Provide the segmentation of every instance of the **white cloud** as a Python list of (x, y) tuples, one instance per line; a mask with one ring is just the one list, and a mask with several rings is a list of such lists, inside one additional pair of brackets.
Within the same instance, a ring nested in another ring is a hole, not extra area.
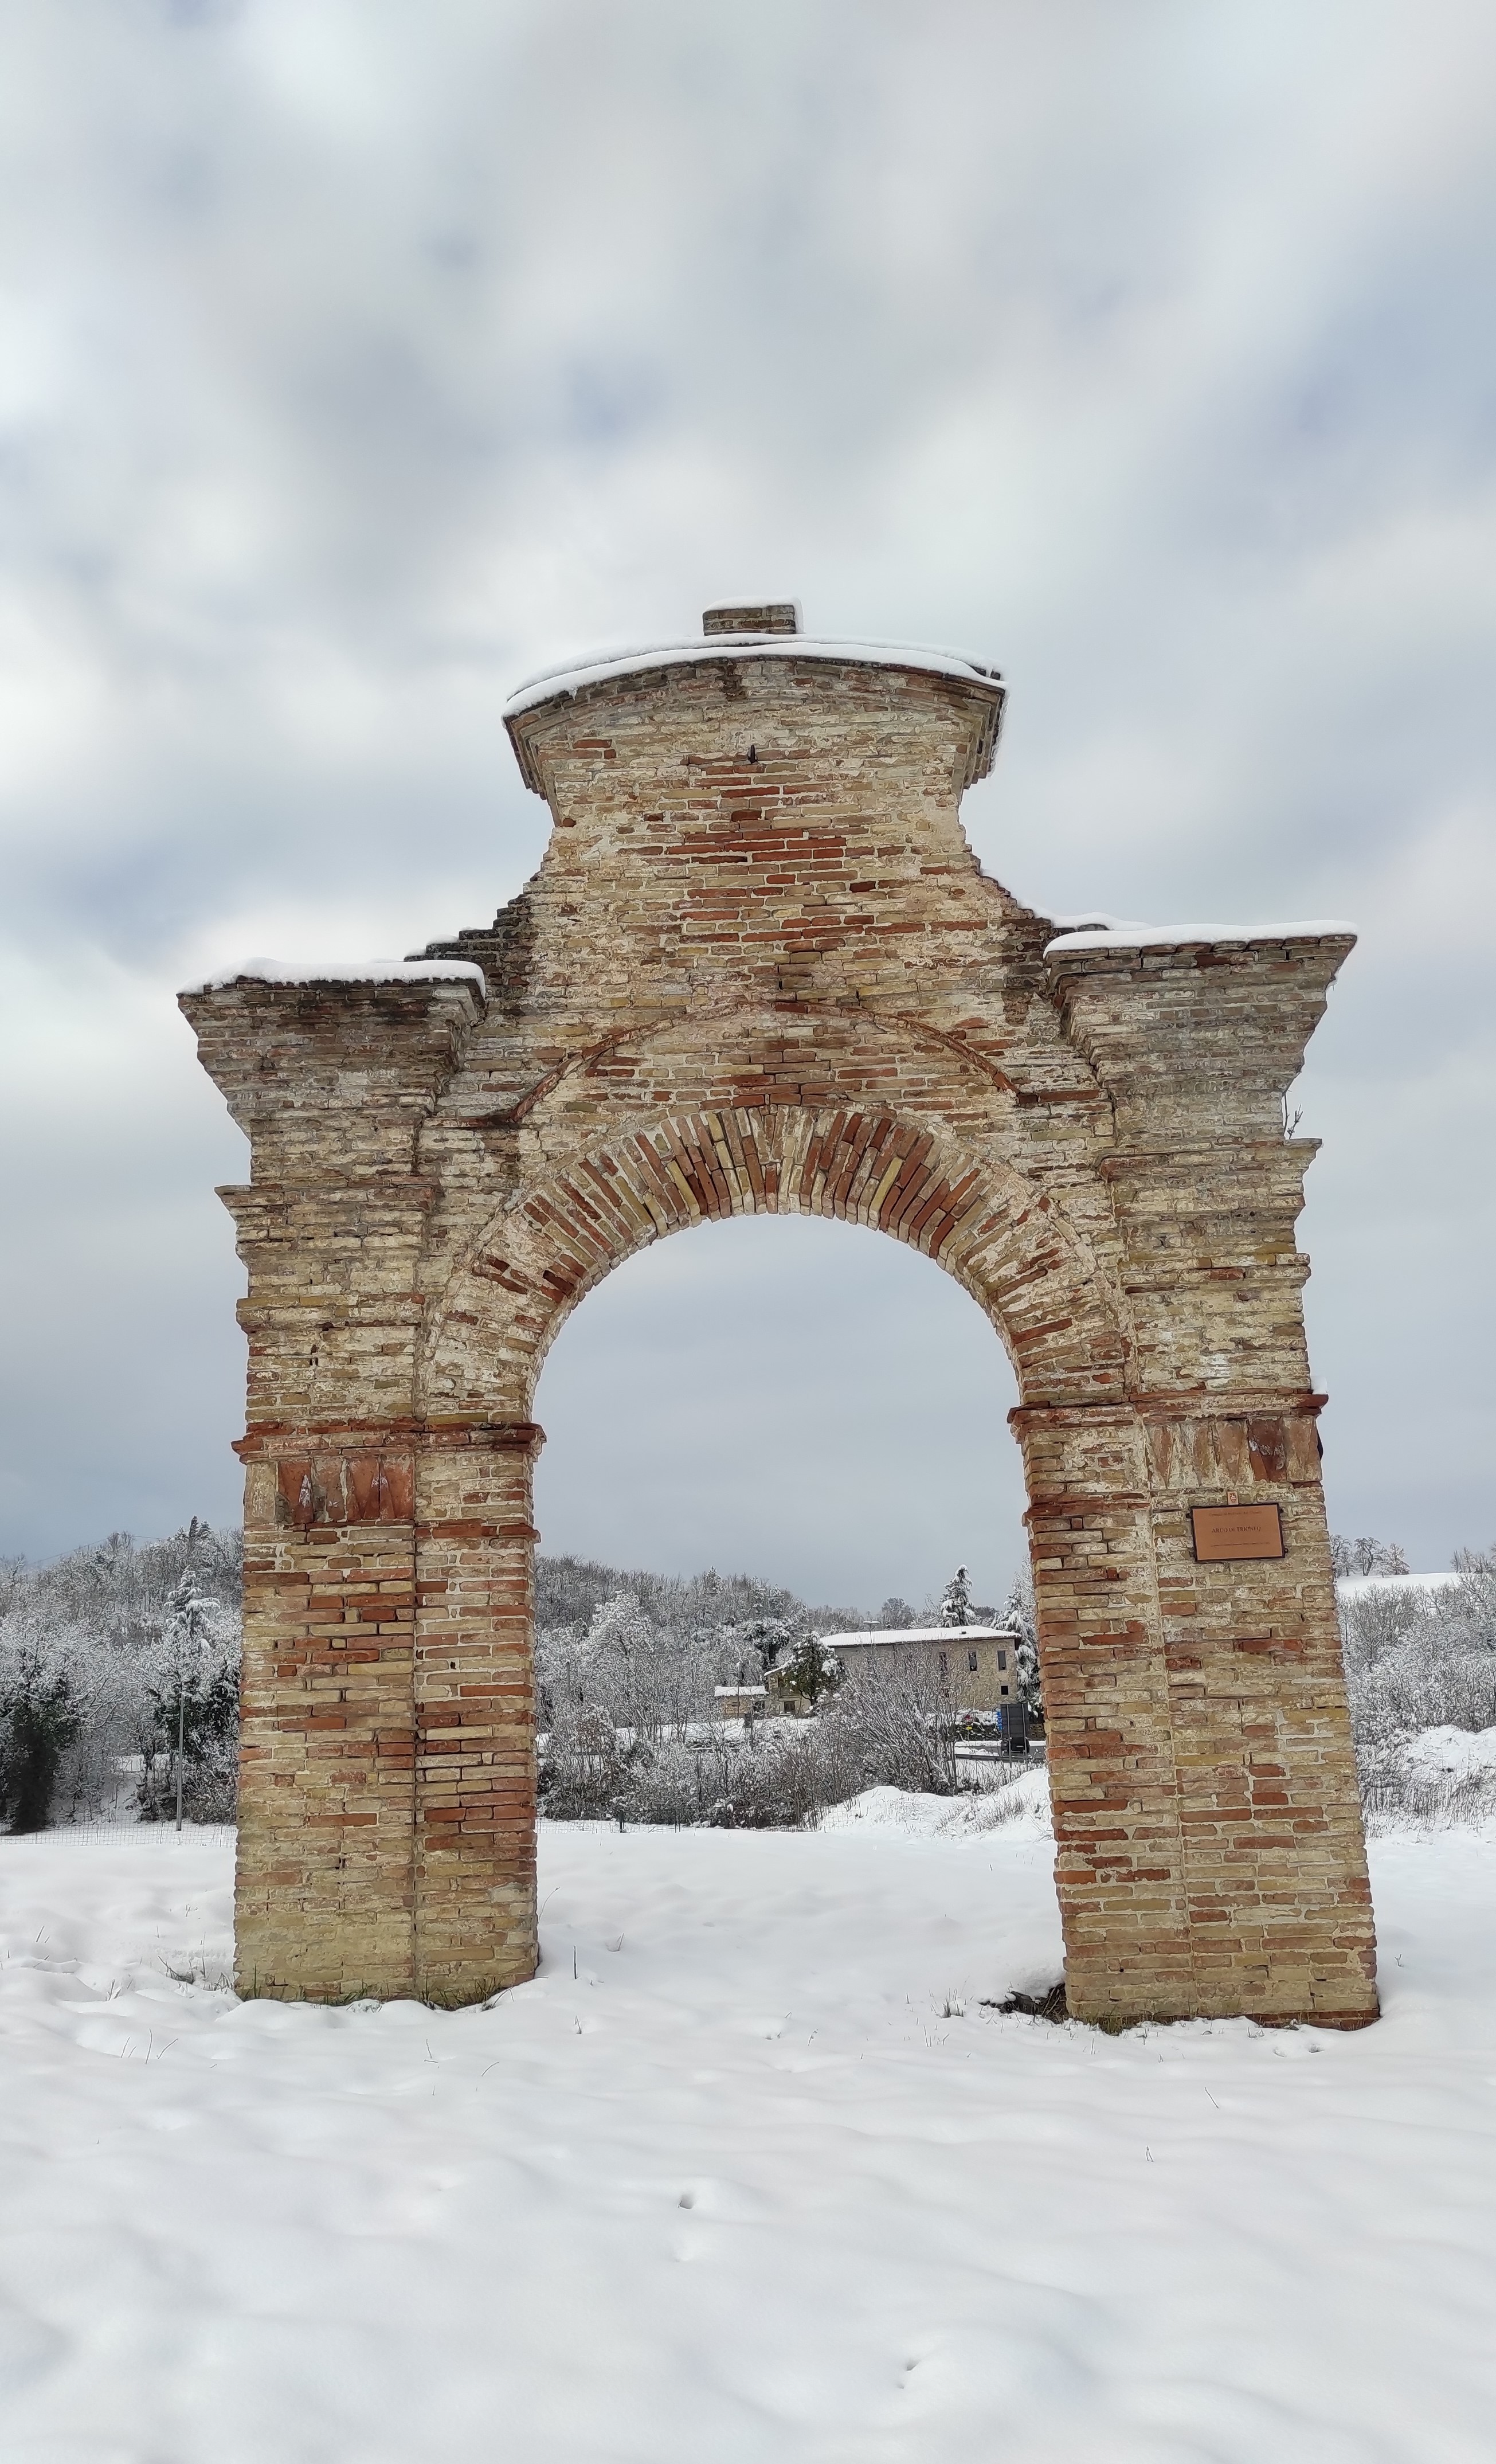
[[(1305, 1083), (1329, 1146), (1311, 1179), (1316, 1367), (1357, 1420), (1415, 1402), (1418, 1335), (1437, 1299), (1391, 1268), (1440, 1242), (1439, 1309), (1480, 1306), (1484, 1140), (1452, 1217), (1423, 1173), (1402, 1174), (1393, 1249), (1361, 1240), (1367, 1191), (1330, 1160), (1353, 1147), (1391, 1186), (1394, 1133), (1435, 1098), (1440, 1137), (1461, 1140), (1488, 1050), (1478, 982), (1488, 860), (1496, 345), (1486, 309), (1496, 163), (1496, 23), (1470, 0), (1201, 11), (1180, 0), (935, 1), (916, 15), (880, 0), (768, 0), (759, 10), (326, 0), (86, 4), (70, 11), (9, 9), (0, 139), (5, 339), (0, 354), (0, 813), (14, 945), (86, 995), (144, 1112), (114, 1161), (89, 1267), (127, 1386), (163, 1374), (170, 1308), (141, 1286), (109, 1223), (191, 1221), (219, 1132), (165, 1054), (173, 983), (251, 945), (353, 955), (483, 920), (534, 867), (544, 815), (516, 780), (496, 711), (509, 679), (584, 642), (677, 628), (747, 573), (778, 575), (823, 628), (964, 642), (1001, 657), (1015, 689), (1003, 759), (968, 813), (983, 859), (1038, 905), (1168, 914), (1351, 911), (1367, 924)], [(70, 1481), (77, 1440), (60, 1418), (45, 1511), (28, 1502), (5, 1536), (32, 1548), (197, 1503), (190, 1447), (144, 1497), (123, 1457), (116, 1508)], [(99, 1133), (97, 1074), (51, 997), (13, 1065), (28, 1111), (77, 1150)], [(1490, 1439), (1465, 1445), (1412, 1542), (1438, 1554), (1473, 1532)], [(89, 1358), (46, 1261), (57, 1253), (44, 1204), (16, 1238), (11, 1292), (49, 1291), (55, 1356)], [(1446, 1405), (1481, 1426), (1470, 1360), (1449, 1347)], [(175, 1372), (185, 1426), (211, 1390), (188, 1361)], [(1413, 1331), (1395, 1368), (1367, 1332), (1397, 1316)], [(668, 1518), (633, 1552), (671, 1555)]]

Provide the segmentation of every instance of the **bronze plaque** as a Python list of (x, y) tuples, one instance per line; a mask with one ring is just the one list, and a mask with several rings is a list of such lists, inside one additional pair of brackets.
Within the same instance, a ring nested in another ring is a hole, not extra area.
[(1195, 1558), (1202, 1563), (1275, 1559), (1285, 1557), (1281, 1512), (1277, 1504), (1262, 1504), (1191, 1508)]

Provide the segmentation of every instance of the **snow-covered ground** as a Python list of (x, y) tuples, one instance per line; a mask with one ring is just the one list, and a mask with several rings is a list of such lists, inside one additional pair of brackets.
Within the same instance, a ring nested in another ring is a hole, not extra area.
[(1374, 1850), (1386, 2018), (1358, 2036), (1200, 2023), (1122, 2036), (995, 2015), (981, 2002), (1059, 1974), (1058, 1928), (1038, 1774), (1004, 1818), (882, 1793), (816, 1834), (633, 1833), (554, 1825), (543, 1834), (544, 1967), (537, 1981), (479, 2012), (236, 2004), (229, 1992), (231, 1837), (152, 1830), (0, 1841), (0, 2454), (7, 2464), (1491, 2464), (1496, 2426), (1496, 1830), (1382, 1839)]

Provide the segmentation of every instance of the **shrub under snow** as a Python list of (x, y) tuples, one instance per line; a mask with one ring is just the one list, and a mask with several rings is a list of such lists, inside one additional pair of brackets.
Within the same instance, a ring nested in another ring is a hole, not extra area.
[(1496, 1810), (1496, 1771), (1480, 1759), (1450, 1770), (1418, 1750), (1416, 1742), (1430, 1731), (1496, 1732), (1496, 1553), (1493, 1550), (1457, 1552), (1454, 1576), (1434, 1586), (1419, 1584), (1399, 1572), (1341, 1588), (1340, 1612), (1348, 1686), (1363, 1798), (1369, 1813), (1460, 1816)]
[(175, 1813), (175, 1751), (183, 1742), (183, 1814), (196, 1820), (231, 1820), (235, 1811), (242, 1546), (239, 1533), (219, 1533), (195, 1524), (169, 1539), (139, 1547), (123, 1533), (39, 1569), (14, 1563), (0, 1568), (0, 1817), (15, 1832), (126, 1811), (151, 1820)]

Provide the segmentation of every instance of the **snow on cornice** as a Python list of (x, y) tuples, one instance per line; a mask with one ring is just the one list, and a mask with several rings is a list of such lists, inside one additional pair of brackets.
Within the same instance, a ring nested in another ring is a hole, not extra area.
[(1346, 920), (1327, 919), (1244, 925), (1195, 924), (1160, 925), (1133, 923), (1089, 915), (1076, 918), (1057, 917), (1050, 920), (1066, 928), (1045, 945), (1045, 957), (1096, 951), (1199, 945), (1242, 944), (1331, 937), (1356, 937), (1357, 928)]
[(363, 960), (315, 961), (254, 957), (227, 967), (181, 988), (187, 996), (231, 987), (241, 980), (290, 985), (309, 985), (332, 982), (356, 983), (411, 983), (450, 981), (471, 982), (486, 992), (486, 979), (482, 968), (472, 962), (418, 959), (412, 960), (377, 958)]
[(587, 686), (660, 667), (712, 660), (777, 657), (804, 658), (916, 669), (946, 675), (989, 689), (1002, 682), (999, 669), (963, 652), (937, 648), (866, 641), (823, 641), (798, 634), (699, 635), (672, 643), (598, 651), (530, 676), (517, 687), (505, 703), (502, 715), (509, 720), (551, 699), (573, 694)]

